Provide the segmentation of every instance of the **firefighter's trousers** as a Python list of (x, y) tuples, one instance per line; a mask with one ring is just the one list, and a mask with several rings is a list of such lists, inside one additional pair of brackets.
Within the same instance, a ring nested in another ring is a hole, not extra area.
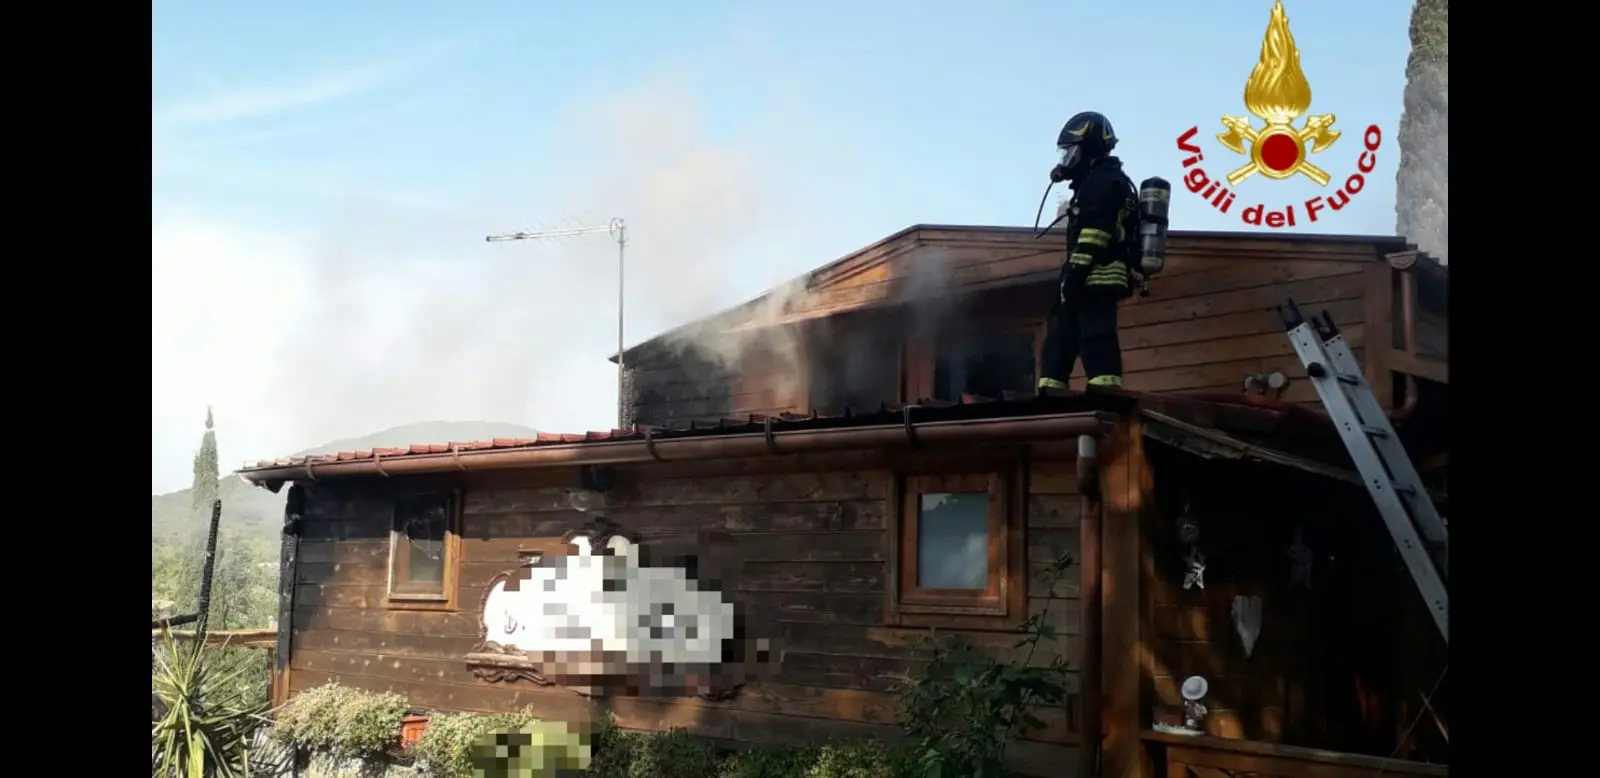
[(1058, 297), (1049, 317), (1041, 357), (1040, 388), (1065, 388), (1077, 360), (1081, 356), (1089, 386), (1121, 387), (1122, 364), (1118, 332), (1117, 306), (1129, 289), (1127, 280), (1120, 284), (1092, 284), (1087, 269), (1069, 267), (1063, 275)]

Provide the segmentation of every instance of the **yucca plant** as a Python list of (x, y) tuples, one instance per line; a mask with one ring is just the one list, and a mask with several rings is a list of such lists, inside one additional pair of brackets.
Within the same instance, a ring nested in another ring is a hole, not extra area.
[(215, 660), (215, 652), (198, 642), (185, 644), (174, 640), (166, 633), (153, 648), (153, 707), (156, 717), (152, 726), (152, 775), (161, 778), (242, 778), (248, 775), (249, 749), (253, 734), (265, 723), (266, 705), (249, 701), (236, 677), (245, 667), (222, 668)]

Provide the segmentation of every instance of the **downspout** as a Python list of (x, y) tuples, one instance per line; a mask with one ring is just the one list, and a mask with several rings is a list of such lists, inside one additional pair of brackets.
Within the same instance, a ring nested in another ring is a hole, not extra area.
[(1089, 434), (1078, 438), (1077, 476), (1080, 495), (1080, 552), (1082, 556), (1079, 586), (1082, 666), (1080, 674), (1080, 706), (1079, 775), (1088, 778), (1099, 775), (1099, 758), (1103, 727), (1101, 618), (1103, 604), (1101, 575), (1102, 502), (1098, 477), (1099, 469), (1098, 440)]
[[(1414, 275), (1408, 262), (1405, 267), (1399, 268), (1401, 281), (1400, 297), (1401, 301), (1402, 333), (1403, 352), (1408, 356), (1415, 357), (1417, 344), (1415, 308), (1416, 291)], [(1388, 414), (1392, 421), (1401, 421), (1414, 414), (1419, 401), (1420, 393), (1415, 376), (1403, 373), (1404, 381), (1404, 394), (1401, 406)], [(1416, 261), (1414, 254), (1410, 262)], [(1396, 264), (1391, 259), (1391, 265)]]

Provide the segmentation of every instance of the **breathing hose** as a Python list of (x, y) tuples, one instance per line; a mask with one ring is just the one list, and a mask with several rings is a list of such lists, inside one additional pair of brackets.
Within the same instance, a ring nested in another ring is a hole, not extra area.
[(1047, 233), (1067, 215), (1066, 213), (1061, 213), (1051, 222), (1042, 229), (1039, 229), (1039, 222), (1042, 217), (1043, 208), (1053, 187), (1055, 182), (1051, 182), (1045, 189), (1038, 207), (1034, 224), (1033, 226), (1034, 230), (1033, 238), (1038, 239)]

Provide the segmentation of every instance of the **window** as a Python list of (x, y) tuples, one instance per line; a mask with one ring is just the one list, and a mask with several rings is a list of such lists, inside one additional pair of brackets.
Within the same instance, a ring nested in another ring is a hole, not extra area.
[(391, 538), (389, 596), (391, 601), (453, 608), (456, 583), (456, 567), (459, 544), (455, 494), (446, 492), (401, 495), (395, 500)]
[(1025, 583), (1013, 575), (1021, 572), (1022, 536), (1012, 516), (1011, 479), (1003, 472), (905, 476), (900, 503), (897, 585), (894, 605), (897, 612), (965, 616), (1008, 616), (1025, 595)]
[(848, 408), (858, 412), (875, 410), (898, 399), (900, 375), (900, 343), (889, 327), (880, 320), (857, 316), (814, 324), (807, 342), (811, 350), (808, 371), (809, 407), (837, 414)]
[(973, 335), (942, 342), (936, 348), (933, 379), (936, 398), (953, 400), (965, 394), (999, 397), (1006, 391), (1031, 392), (1036, 389), (1036, 333), (1032, 330), (1012, 329)]

